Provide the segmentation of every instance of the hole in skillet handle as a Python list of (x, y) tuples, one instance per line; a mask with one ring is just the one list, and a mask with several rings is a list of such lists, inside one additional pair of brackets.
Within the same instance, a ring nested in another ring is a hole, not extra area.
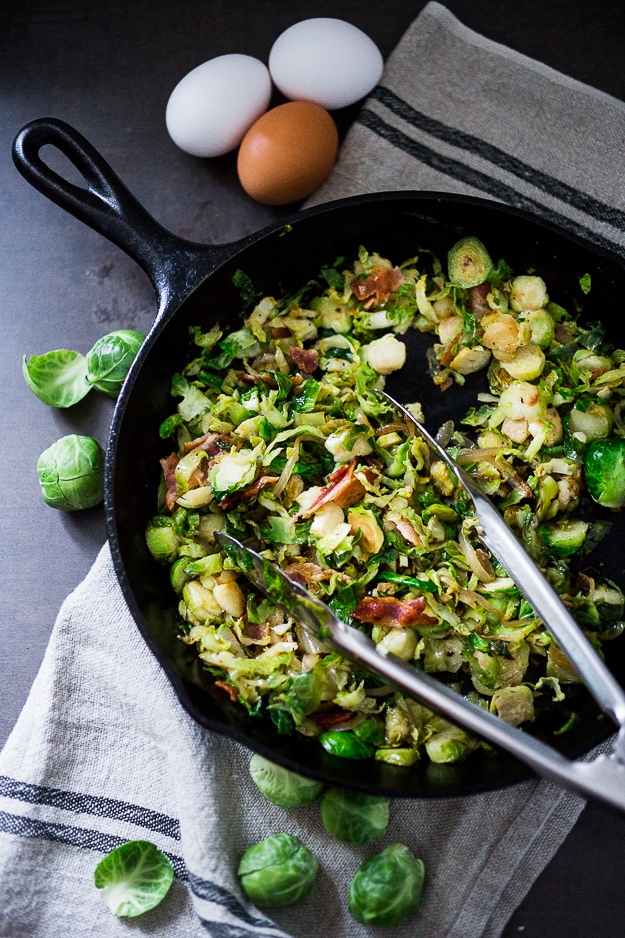
[[(157, 320), (168, 310), (176, 308), (182, 301), (232, 250), (229, 246), (210, 246), (181, 239), (161, 226), (134, 197), (111, 166), (83, 135), (64, 121), (53, 118), (41, 118), (28, 123), (18, 132), (12, 147), (13, 161), (20, 174), (36, 189), (56, 204), (118, 246), (139, 264), (151, 280), (158, 299)], [(65, 178), (41, 158), (41, 149), (51, 146), (63, 154), (84, 180), (86, 188)]]

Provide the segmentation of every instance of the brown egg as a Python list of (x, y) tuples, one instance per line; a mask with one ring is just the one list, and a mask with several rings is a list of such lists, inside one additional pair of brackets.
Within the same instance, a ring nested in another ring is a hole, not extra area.
[(248, 130), (240, 146), (237, 165), (240, 182), (248, 194), (257, 201), (270, 205), (283, 205), (303, 199), (317, 189), (332, 169), (338, 149), (338, 132), (333, 119), (325, 109), (311, 102), (297, 101), (281, 105), (265, 113)]

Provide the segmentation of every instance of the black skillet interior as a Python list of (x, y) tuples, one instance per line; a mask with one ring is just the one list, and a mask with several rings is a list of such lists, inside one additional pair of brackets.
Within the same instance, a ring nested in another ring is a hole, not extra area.
[[(404, 193), (349, 201), (292, 220), (291, 227), (268, 232), (220, 267), (189, 296), (158, 332), (129, 393), (118, 426), (112, 498), (114, 528), (119, 554), (118, 569), (144, 634), (172, 677), (184, 706), (203, 724), (235, 736), (250, 747), (293, 768), (318, 776), (328, 783), (405, 796), (448, 795), (515, 782), (528, 773), (509, 755), (484, 753), (454, 765), (433, 765), (425, 761), (405, 770), (380, 763), (363, 765), (327, 755), (313, 739), (279, 736), (267, 721), (247, 718), (238, 706), (227, 704), (200, 667), (195, 653), (174, 639), (174, 598), (164, 570), (154, 563), (145, 548), (143, 533), (146, 520), (154, 511), (160, 459), (171, 451), (171, 443), (158, 440), (158, 423), (176, 408), (169, 394), (169, 377), (194, 355), (187, 328), (196, 324), (205, 329), (218, 320), (224, 327), (239, 325), (240, 297), (231, 280), (236, 269), (242, 269), (263, 294), (295, 290), (338, 256), (355, 257), (360, 243), (398, 262), (417, 254), (422, 246), (434, 250), (441, 259), (460, 234), (475, 234), (485, 242), (495, 257), (505, 257), (516, 271), (534, 270), (545, 277), (552, 298), (569, 308), (581, 302), (589, 320), (606, 316), (625, 285), (625, 273), (620, 267), (541, 226), (493, 204), (471, 200)], [(450, 418), (458, 421), (484, 385), (484, 375), (470, 377), (463, 389), (456, 385), (442, 395), (427, 375), (425, 352), (432, 339), (414, 332), (403, 337), (409, 348), (408, 365), (386, 385), (400, 401), (421, 400), (431, 429)], [(585, 691), (573, 691), (571, 705), (581, 718), (569, 734), (554, 737), (551, 731), (564, 723), (563, 717), (545, 717), (546, 725), (535, 732), (568, 753), (577, 753), (604, 735), (609, 726)], [(616, 549), (625, 527), (620, 523), (591, 565), (601, 565), (601, 572), (623, 583), (623, 564)], [(609, 648), (609, 662), (622, 682), (625, 675), (625, 655), (618, 641)], [(588, 271), (594, 284), (588, 298), (582, 294), (577, 280)], [(614, 318), (622, 333), (612, 332), (616, 343), (623, 343), (622, 325)]]
[[(625, 346), (625, 325), (617, 310), (625, 289), (625, 270), (618, 259), (520, 211), (486, 200), (441, 194), (401, 192), (361, 196), (303, 212), (244, 241), (216, 248), (180, 241), (149, 218), (97, 152), (78, 134), (62, 122), (45, 120), (30, 124), (17, 138), (13, 155), (19, 170), (42, 192), (111, 239), (139, 261), (154, 281), (162, 312), (134, 365), (117, 406), (109, 441), (106, 495), (108, 529), (117, 575), (138, 627), (168, 675), (183, 705), (196, 720), (295, 770), (334, 785), (403, 797), (448, 796), (498, 787), (528, 778), (528, 769), (503, 752), (481, 752), (458, 764), (435, 765), (425, 761), (409, 768), (344, 760), (326, 754), (316, 741), (301, 736), (281, 737), (267, 720), (247, 717), (240, 707), (224, 701), (193, 651), (176, 639), (176, 601), (165, 569), (154, 562), (145, 546), (145, 523), (155, 513), (160, 459), (171, 451), (171, 442), (159, 439), (158, 424), (176, 409), (169, 392), (171, 378), (195, 353), (189, 338), (189, 326), (236, 328), (240, 323), (241, 298), (231, 279), (241, 268), (264, 295), (296, 290), (339, 256), (354, 258), (361, 243), (398, 263), (426, 248), (434, 251), (443, 261), (450, 246), (464, 233), (481, 238), (494, 258), (504, 257), (516, 272), (534, 271), (545, 278), (552, 299), (571, 310), (581, 306), (584, 321), (603, 320), (615, 345)], [(485, 386), (484, 374), (469, 377), (463, 389), (455, 385), (442, 395), (428, 377), (425, 354), (432, 338), (412, 332), (403, 337), (408, 347), (408, 365), (386, 383), (388, 390), (402, 402), (421, 400), (430, 429), (451, 418), (457, 422)], [(566, 717), (546, 712), (531, 731), (568, 755), (576, 756), (606, 736), (612, 726), (582, 688), (571, 688), (568, 705), (580, 718), (568, 734), (553, 736)], [(625, 532), (625, 518), (616, 514), (612, 532), (584, 565), (625, 584), (625, 566), (620, 549)], [(43, 143), (55, 143), (84, 174), (90, 193), (65, 183), (43, 165), (37, 154)], [(625, 684), (625, 645), (618, 641), (607, 646), (607, 661), (619, 681)], [(587, 297), (580, 291), (579, 278), (589, 272), (593, 288)]]

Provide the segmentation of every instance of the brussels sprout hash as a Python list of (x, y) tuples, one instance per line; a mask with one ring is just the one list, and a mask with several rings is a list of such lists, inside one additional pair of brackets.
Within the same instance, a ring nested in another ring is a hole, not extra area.
[(406, 347), (397, 336), (412, 327), (436, 335), (428, 356), (432, 378), (443, 389), (488, 366), (489, 394), (480, 394), (459, 429), (445, 424), (438, 439), (491, 497), (597, 648), (623, 631), (623, 594), (615, 584), (569, 570), (570, 559), (588, 553), (606, 533), (607, 522), (592, 521), (587, 491), (597, 503), (619, 509), (625, 502), (625, 429), (620, 412), (625, 389), (625, 352), (606, 345), (600, 324), (584, 327), (551, 299), (540, 276), (513, 273), (504, 261), (494, 264), (477, 238), (464, 238), (449, 251), (447, 274), (429, 251), (398, 266), (362, 248), (351, 267), (341, 258), (293, 296), (263, 297), (236, 332), (191, 330), (199, 354), (171, 382), (178, 409), (161, 425), (161, 437), (176, 439), (175, 450), (163, 461), (158, 513), (147, 526), (147, 544), (155, 558), (170, 565), (171, 582), (179, 597), (181, 639), (195, 648), (222, 693), (257, 717), (271, 718), (279, 733), (316, 736), (327, 751), (346, 758), (371, 758), (406, 767), (425, 754), (436, 763), (459, 760), (482, 743), (348, 662), (253, 589), (230, 555), (217, 548), (213, 534), (219, 529), (261, 543), (262, 554), (330, 605), (339, 618), (364, 630), (386, 650), (439, 677), (515, 726), (534, 720), (536, 699), (562, 701), (562, 727), (574, 719), (561, 686), (580, 679), (508, 574), (480, 544), (471, 507), (442, 462), (433, 458), (425, 442), (372, 390), (405, 364)]

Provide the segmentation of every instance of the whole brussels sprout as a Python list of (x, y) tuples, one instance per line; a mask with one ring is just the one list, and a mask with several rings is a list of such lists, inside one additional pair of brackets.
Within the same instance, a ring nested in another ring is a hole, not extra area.
[(343, 758), (354, 759), (365, 759), (370, 758), (374, 755), (374, 750), (373, 746), (361, 739), (352, 731), (342, 731), (330, 730), (323, 733), (318, 737), (321, 744), (326, 751), (332, 755)]
[(57, 509), (70, 511), (92, 507), (102, 502), (104, 491), (104, 450), (98, 442), (91, 437), (73, 434), (60, 438), (41, 454), (37, 463), (37, 471), (45, 504)]
[(273, 763), (257, 754), (253, 754), (250, 763), (250, 773), (261, 793), (267, 800), (274, 804), (287, 809), (309, 804), (315, 800), (321, 793), (323, 785), (313, 780), (305, 778)]
[(117, 330), (102, 337), (97, 341), (87, 355), (87, 381), (110, 396), (117, 397), (133, 361), (145, 339), (145, 334), (131, 330)]
[(534, 275), (521, 275), (514, 278), (511, 285), (510, 298), (510, 304), (513, 310), (518, 312), (538, 310), (545, 306), (549, 299), (547, 293), (545, 281), (541, 277)]
[(348, 901), (350, 913), (356, 920), (365, 925), (392, 927), (398, 924), (419, 905), (424, 881), (424, 866), (421, 860), (417, 859), (405, 845), (396, 843), (390, 845), (380, 853), (369, 858), (363, 862), (351, 883)]
[(584, 459), (584, 469), (587, 488), (592, 498), (599, 504), (607, 508), (619, 509), (625, 505), (625, 439), (613, 437), (591, 441), (586, 449)]
[(332, 836), (341, 841), (353, 844), (363, 844), (374, 840), (383, 834), (388, 825), (390, 799), (383, 797), (330, 789), (326, 792), (320, 804), (322, 820), (326, 831)]
[(238, 870), (242, 887), (253, 902), (260, 907), (281, 907), (302, 903), (310, 894), (314, 886), (318, 867), (318, 861), (308, 848), (296, 837), (287, 833), (280, 833), (269, 837), (259, 843), (252, 846), (243, 854)]
[[(146, 531), (146, 543), (153, 557), (160, 562), (172, 563), (176, 558), (177, 550), (181, 543), (172, 518), (168, 516), (158, 515), (149, 522)], [(183, 559), (188, 563), (188, 558)]]

